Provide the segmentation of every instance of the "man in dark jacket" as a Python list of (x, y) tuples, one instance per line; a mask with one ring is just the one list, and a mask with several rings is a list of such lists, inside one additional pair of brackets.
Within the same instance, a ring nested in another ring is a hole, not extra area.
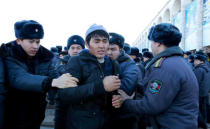
[(210, 75), (210, 69), (206, 63), (207, 59), (206, 55), (202, 52), (197, 52), (195, 55), (194, 59), (194, 63), (195, 67), (194, 72), (197, 78), (199, 86), (199, 113), (198, 122), (198, 126), (203, 128), (206, 129), (208, 128), (207, 123), (207, 109), (206, 109), (208, 102), (208, 95), (210, 87), (210, 79), (209, 81)]
[[(85, 42), (83, 38), (81, 36), (77, 35), (74, 35), (68, 38), (67, 43), (68, 55), (64, 56), (61, 60), (62, 63), (59, 65), (57, 69), (60, 74), (64, 73), (66, 72), (65, 67), (68, 62), (69, 59), (74, 56), (78, 55), (85, 47)], [(56, 101), (55, 122), (55, 129), (65, 129), (66, 121), (67, 123), (66, 118), (67, 114), (66, 114), (68, 107), (68, 105), (63, 103), (60, 101)]]
[[(88, 49), (89, 50), (84, 50), (80, 52), (78, 56), (71, 57), (66, 66), (66, 72), (70, 73), (74, 77), (78, 78), (79, 82), (78, 81), (78, 86), (70, 88), (60, 89), (58, 93), (58, 96), (61, 102), (68, 105), (67, 117), (66, 121), (65, 129), (99, 129), (104, 127), (109, 120), (110, 115), (108, 111), (112, 109), (112, 96), (114, 91), (120, 88), (121, 83), (118, 77), (113, 75), (117, 75), (115, 68), (117, 66), (109, 58), (105, 57), (108, 48), (109, 42), (109, 36), (106, 30), (103, 26), (94, 24), (87, 30), (86, 34), (85, 43)], [(118, 107), (121, 105), (116, 105), (114, 106)]]
[(143, 53), (143, 65), (145, 66), (152, 60), (153, 56), (153, 54), (151, 52), (147, 51)]
[(57, 75), (54, 69), (54, 63), (52, 62), (53, 54), (44, 47), (40, 45), (40, 39), (42, 39), (44, 35), (44, 31), (42, 25), (35, 21), (31, 20), (23, 20), (15, 23), (15, 35), (18, 39), (2, 46), (1, 49), (4, 53), (8, 53), (7, 54), (4, 61), (5, 61), (6, 82), (6, 86), (8, 90), (8, 94), (6, 100), (6, 110), (5, 114), (6, 116), (4, 129), (39, 129), (45, 115), (46, 100), (46, 92), (53, 86), (68, 86), (67, 81), (71, 76), (66, 74), (61, 76), (61, 80), (57, 79), (54, 79)]
[[(4, 75), (5, 77), (4, 70), (4, 66), (2, 58), (0, 56), (0, 129), (3, 129), (4, 118), (5, 106), (5, 92), (6, 94), (5, 86), (5, 82), (4, 84), (5, 80)], [(2, 53), (1, 54), (2, 56)]]
[(124, 43), (124, 37), (119, 34), (115, 33), (109, 33), (110, 37), (109, 44), (110, 42), (109, 48), (107, 52), (107, 55), (113, 60), (119, 61), (118, 62), (120, 67), (119, 72), (119, 77), (121, 81), (121, 89), (127, 93), (128, 95), (132, 95), (136, 89), (137, 82), (139, 71), (139, 70), (135, 63), (128, 54), (127, 55), (123, 49)]
[[(114, 60), (118, 61), (120, 69), (119, 70), (119, 77), (121, 81), (121, 85), (120, 89), (127, 93), (127, 94), (131, 96), (136, 90), (136, 87), (138, 83), (138, 81), (142, 81), (142, 77), (141, 73), (139, 69), (136, 65), (135, 61), (131, 59), (131, 58), (128, 54), (127, 55), (123, 49), (124, 45), (124, 38), (122, 35), (115, 33), (109, 33), (110, 37), (109, 43), (110, 42), (109, 48), (107, 52), (107, 55), (113, 60)], [(132, 129), (137, 126), (137, 120), (135, 115), (130, 114), (126, 114), (122, 111), (120, 110), (116, 110), (115, 114), (113, 114), (113, 118), (114, 117), (111, 124), (113, 129), (116, 128)]]
[(198, 107), (198, 85), (197, 80), (193, 72), (187, 64), (182, 56), (183, 54), (182, 50), (178, 46), (181, 40), (182, 36), (177, 27), (167, 23), (163, 23), (155, 26), (151, 28), (150, 32), (148, 37), (151, 42), (151, 49), (154, 56), (153, 60), (147, 65), (144, 79), (146, 88), (145, 95), (141, 100), (128, 100), (124, 101), (124, 107), (130, 112), (136, 113), (140, 116), (149, 115), (151, 123), (154, 129), (158, 128), (183, 129), (197, 129)]

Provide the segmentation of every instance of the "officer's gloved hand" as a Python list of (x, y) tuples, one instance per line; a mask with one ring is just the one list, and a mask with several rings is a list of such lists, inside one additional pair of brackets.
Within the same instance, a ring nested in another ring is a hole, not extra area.
[(76, 78), (74, 77), (72, 77), (69, 73), (65, 73), (67, 74), (64, 74), (58, 78), (57, 79), (53, 79), (52, 83), (52, 87), (55, 87), (63, 89), (64, 88), (76, 87), (78, 82), (80, 81)]

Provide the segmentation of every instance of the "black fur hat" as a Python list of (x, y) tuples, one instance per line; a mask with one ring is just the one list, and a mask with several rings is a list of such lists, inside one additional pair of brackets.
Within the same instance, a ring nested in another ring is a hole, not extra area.
[(71, 45), (76, 44), (80, 45), (84, 50), (85, 46), (85, 42), (83, 38), (81, 36), (77, 35), (74, 35), (70, 37), (69, 38), (67, 42), (67, 48), (69, 49)]
[(205, 62), (207, 60), (207, 56), (205, 55), (206, 54), (200, 51), (199, 51), (195, 53), (194, 58), (195, 59), (197, 59)]
[(109, 33), (110, 37), (109, 38), (109, 43), (111, 44), (115, 44), (119, 46), (121, 48), (123, 48), (124, 44), (124, 37), (122, 35), (115, 33)]
[(138, 58), (139, 53), (139, 49), (136, 47), (131, 47), (131, 51), (130, 55), (136, 55)]
[(131, 48), (129, 44), (128, 43), (124, 43), (124, 47), (123, 48), (125, 52), (126, 52), (129, 56), (131, 52)]
[(146, 52), (150, 50), (147, 48), (143, 48), (142, 50), (142, 54), (144, 52)]
[(153, 58), (153, 54), (151, 52), (147, 51), (143, 53), (143, 57), (149, 58)]
[(177, 46), (178, 46), (181, 40), (182, 36), (182, 35), (177, 27), (169, 23), (163, 23), (159, 24), (155, 26), (151, 27), (148, 37), (149, 40), (160, 43), (164, 44), (166, 47)]
[(19, 21), (14, 24), (14, 26), (15, 34), (16, 38), (21, 39), (42, 39), (44, 36), (44, 31), (42, 25), (37, 22), (33, 20), (21, 20), (23, 21)]
[(55, 47), (51, 47), (50, 51), (53, 52), (58, 52), (58, 49)]
[(187, 51), (183, 53), (187, 55), (188, 55), (188, 56), (192, 54), (192, 52), (191, 51)]

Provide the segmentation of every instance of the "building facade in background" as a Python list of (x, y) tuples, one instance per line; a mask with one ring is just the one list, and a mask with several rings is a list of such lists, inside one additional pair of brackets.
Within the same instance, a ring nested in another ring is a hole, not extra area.
[(205, 47), (210, 46), (210, 0), (169, 0), (167, 3), (156, 16), (151, 22), (138, 37), (134, 43), (133, 45), (137, 47), (141, 50), (143, 48), (150, 48), (150, 43), (147, 38), (149, 31), (151, 27), (160, 23), (171, 23), (178, 27), (182, 33), (183, 36), (180, 45), (181, 48), (186, 51), (191, 50), (197, 50), (202, 49)]

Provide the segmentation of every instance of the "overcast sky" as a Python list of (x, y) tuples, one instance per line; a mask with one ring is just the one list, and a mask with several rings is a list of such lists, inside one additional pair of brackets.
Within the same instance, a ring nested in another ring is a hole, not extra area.
[(5, 43), (10, 41), (15, 40), (14, 29), (14, 22), (21, 20), (28, 20), (32, 19), (37, 21), (43, 25), (45, 33), (44, 39), (41, 42), (42, 45), (48, 48), (58, 45), (66, 46), (67, 39), (72, 35), (78, 34), (84, 37), (85, 33), (89, 26), (94, 23), (98, 24), (102, 24), (109, 32), (115, 32), (120, 34), (124, 36), (127, 43), (132, 44), (136, 40), (138, 36), (157, 14), (161, 10), (168, 0), (0, 0), (0, 43)]

